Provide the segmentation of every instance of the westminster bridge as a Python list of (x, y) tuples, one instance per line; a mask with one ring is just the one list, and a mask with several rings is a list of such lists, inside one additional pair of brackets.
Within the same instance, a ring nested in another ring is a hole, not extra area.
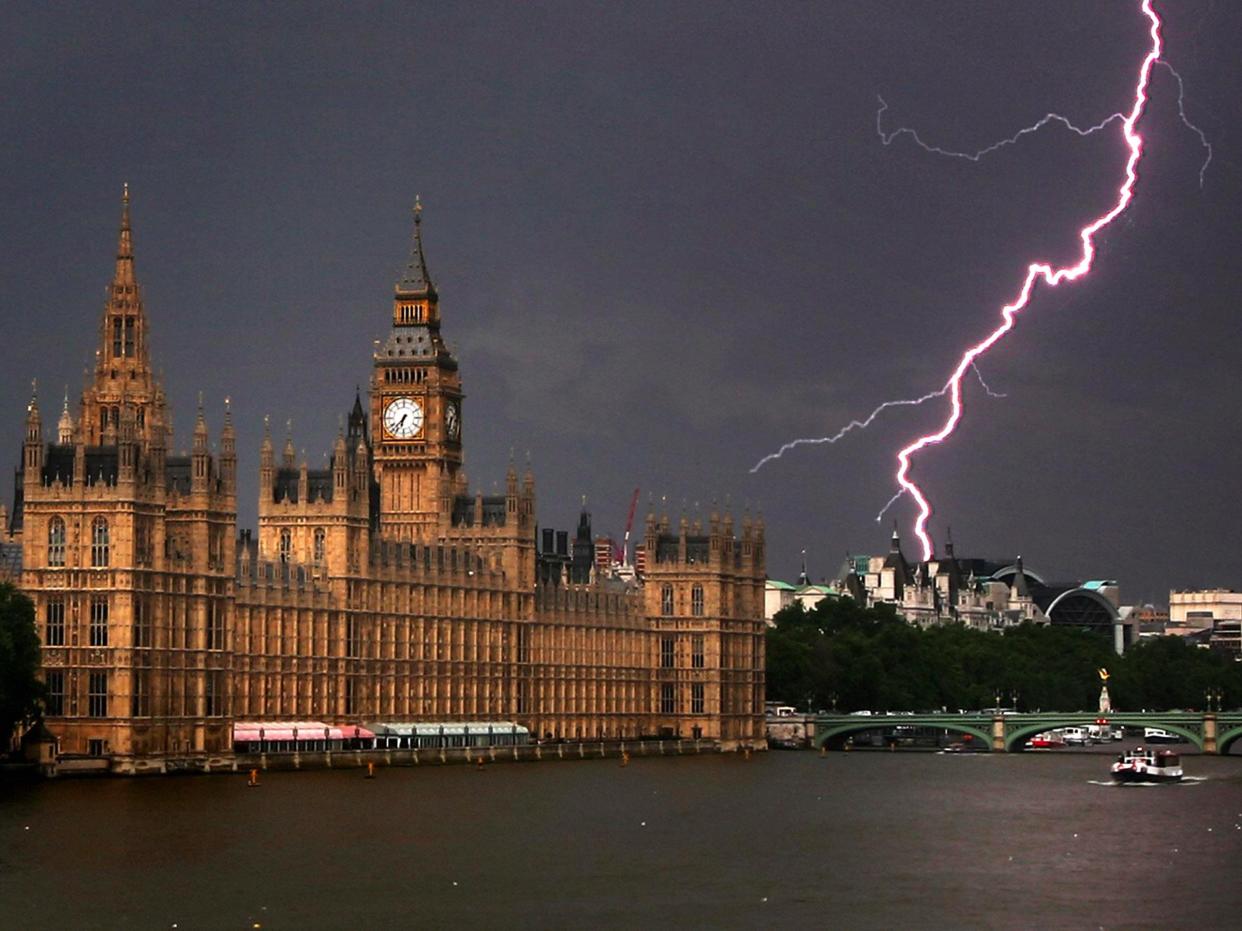
[(1159, 728), (1180, 736), (1206, 754), (1227, 754), (1231, 745), (1242, 736), (1242, 711), (1212, 712), (1169, 711), (1165, 712), (1065, 712), (1003, 713), (977, 712), (955, 713), (886, 713), (865, 715), (838, 713), (814, 715), (814, 745), (819, 748), (832, 741), (870, 730), (886, 731), (896, 727), (934, 728), (958, 733), (995, 751), (1008, 752), (1022, 751), (1027, 740), (1037, 733), (1069, 726), (1085, 727), (1102, 723), (1112, 726)]

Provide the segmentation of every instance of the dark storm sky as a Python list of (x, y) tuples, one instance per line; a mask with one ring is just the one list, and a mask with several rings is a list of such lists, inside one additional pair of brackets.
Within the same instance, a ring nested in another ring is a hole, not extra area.
[[(600, 531), (619, 533), (635, 485), (672, 514), (718, 499), (761, 506), (768, 522), (771, 576), (792, 578), (805, 546), (813, 576), (831, 574), (845, 552), (884, 551), (889, 531), (873, 518), (893, 490), (892, 453), (943, 415), (939, 405), (895, 412), (836, 446), (800, 449), (751, 476), (748, 467), (791, 437), (828, 434), (885, 400), (939, 387), (963, 346), (989, 330), (1031, 259), (1074, 259), (1079, 226), (1111, 204), (1126, 154), (1116, 130), (1084, 140), (1052, 128), (977, 165), (928, 155), (904, 140), (885, 149), (875, 135), (876, 92), (889, 100), (888, 126), (908, 125), (947, 148), (978, 149), (1055, 110), (1086, 124), (1128, 107), (1147, 27), (1133, 0), (1068, 3), (534, 4), (7, 6), (0, 16), (4, 364), (0, 371), (1, 424), (15, 465), (30, 378), (39, 378), (45, 423), (55, 423), (63, 384), (79, 392), (111, 271), (122, 180), (131, 183), (139, 278), (182, 446), (203, 390), (214, 435), (231, 395), (242, 457), (242, 525), (253, 524), (261, 419), (294, 420), (295, 442), (318, 467), (388, 325), (392, 284), (407, 257), (411, 200), (422, 194), (428, 259), (440, 290), (445, 334), (463, 364), (467, 471), (485, 492), (501, 481), (510, 450), (533, 457), (541, 523), (570, 527), (585, 493)], [(1000, 400), (968, 386), (966, 420), (951, 444), (917, 460), (916, 473), (935, 503), (934, 535), (951, 525), (960, 554), (1023, 558), (1048, 577), (1120, 579), (1126, 600), (1166, 599), (1169, 586), (1240, 585), (1242, 330), (1238, 325), (1239, 7), (1210, 0), (1163, 3), (1167, 56), (1187, 81), (1187, 114), (1206, 131), (1217, 153), (1199, 190), (1199, 141), (1178, 122), (1175, 82), (1156, 71), (1137, 200), (1104, 236), (1089, 279), (1038, 295), (1012, 335), (980, 364)], [(905, 502), (895, 508), (913, 556)]]

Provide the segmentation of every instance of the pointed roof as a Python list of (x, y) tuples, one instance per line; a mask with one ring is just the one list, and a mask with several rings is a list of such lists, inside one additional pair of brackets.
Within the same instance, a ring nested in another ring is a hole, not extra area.
[(58, 424), (58, 430), (62, 436), (67, 430), (71, 435), (73, 428), (73, 419), (69, 409), (69, 400), (68, 387), (65, 388), (63, 405), (61, 415)]
[(368, 417), (361, 401), (360, 390), (356, 385), (355, 399), (351, 409), (346, 419), (347, 428), (346, 435), (349, 445), (352, 449), (359, 443), (369, 443), (368, 430)]
[(396, 292), (402, 295), (427, 297), (431, 300), (436, 300), (436, 292), (427, 268), (421, 236), (421, 219), (422, 207), (421, 202), (417, 196), (413, 210), (414, 220), (414, 230), (410, 256), (401, 279), (396, 283)]
[(31, 397), (28, 403), (27, 414), (27, 419), (35, 422), (39, 421), (40, 417), (38, 405), (37, 384), (37, 379), (32, 379), (31, 384)]
[(128, 184), (123, 184), (122, 211), (113, 285), (126, 285), (131, 286), (136, 284), (130, 215), (130, 202)]
[(1018, 555), (1015, 565), (1015, 574), (1011, 586), (1011, 592), (1014, 598), (1026, 598), (1030, 597), (1029, 589), (1023, 568), (1022, 557)]

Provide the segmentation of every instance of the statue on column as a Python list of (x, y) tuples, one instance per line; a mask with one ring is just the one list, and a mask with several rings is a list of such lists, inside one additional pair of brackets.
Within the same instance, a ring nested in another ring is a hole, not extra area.
[(1099, 698), (1099, 711), (1101, 714), (1111, 712), (1111, 704), (1107, 686), (1107, 682), (1110, 676), (1107, 670), (1103, 668), (1098, 668), (1098, 674), (1102, 682), (1102, 686)]

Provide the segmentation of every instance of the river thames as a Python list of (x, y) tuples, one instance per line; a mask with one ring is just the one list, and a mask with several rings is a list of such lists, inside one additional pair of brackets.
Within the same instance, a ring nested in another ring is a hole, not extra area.
[(1117, 787), (1107, 784), (1108, 754), (777, 753), (763, 754), (599, 761), (383, 769), (370, 781), (358, 770), (266, 774), (257, 789), (235, 776), (83, 780), (0, 786), (0, 925), (9, 928), (338, 928), (472, 926), (955, 928), (1235, 928), (1242, 924), (1242, 757), (1186, 757), (1187, 784)]

